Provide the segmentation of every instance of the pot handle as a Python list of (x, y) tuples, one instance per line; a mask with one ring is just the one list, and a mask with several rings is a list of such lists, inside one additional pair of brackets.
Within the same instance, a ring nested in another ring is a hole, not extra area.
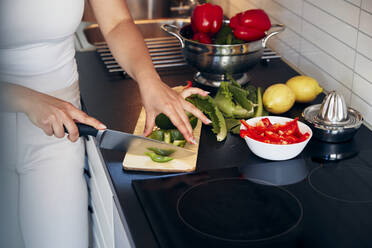
[(269, 29), (275, 29), (274, 31), (270, 32), (269, 31), (267, 35), (262, 41), (262, 46), (265, 47), (266, 47), (266, 44), (269, 39), (273, 36), (278, 34), (285, 30), (286, 26), (283, 24), (272, 24), (271, 28)]
[(185, 45), (184, 42), (182, 38), (179, 33), (180, 30), (179, 27), (176, 26), (171, 24), (162, 24), (161, 27), (161, 29), (169, 34), (173, 35), (174, 36), (180, 41), (182, 49), (183, 47), (184, 49)]

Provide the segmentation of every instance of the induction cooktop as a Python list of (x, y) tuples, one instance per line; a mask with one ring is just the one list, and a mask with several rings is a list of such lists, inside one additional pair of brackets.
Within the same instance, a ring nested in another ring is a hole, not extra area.
[(263, 247), (372, 247), (372, 165), (365, 159), (366, 155), (362, 153), (345, 159), (332, 162), (319, 162), (319, 158), (309, 157), (298, 157), (289, 161), (275, 162), (265, 161), (221, 169), (142, 180), (134, 180), (132, 184), (160, 247)]

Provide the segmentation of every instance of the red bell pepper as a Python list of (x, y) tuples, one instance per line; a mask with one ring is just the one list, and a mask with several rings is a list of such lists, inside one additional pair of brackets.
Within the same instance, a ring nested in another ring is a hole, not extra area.
[(248, 129), (250, 126), (245, 120), (240, 120), (241, 123)]
[(264, 37), (265, 35), (265, 33), (264, 32), (259, 30), (246, 27), (242, 26), (238, 26), (238, 27), (234, 29), (233, 33), (236, 38), (241, 40), (248, 41), (252, 41), (260, 39)]
[(237, 38), (246, 41), (252, 41), (260, 39), (264, 37), (267, 30), (270, 29), (271, 25), (270, 19), (264, 11), (260, 9), (251, 9), (253, 10), (248, 10), (244, 12), (237, 14), (230, 19), (230, 27), (233, 29), (234, 35)]
[(309, 138), (310, 134), (306, 133), (302, 134), (299, 130), (298, 125), (298, 118), (295, 119), (284, 124), (277, 124), (279, 123), (272, 124), (268, 118), (263, 118), (257, 122), (255, 126), (249, 125), (245, 120), (241, 120), (241, 122), (246, 128), (246, 130), (241, 130), (239, 135), (243, 138), (247, 136), (258, 141), (266, 143), (275, 144), (291, 144), (298, 143), (304, 141)]
[(238, 28), (236, 27), (240, 26), (241, 19), (242, 13), (239, 13), (237, 14), (231, 18), (230, 17), (230, 22), (229, 26), (233, 29)]
[(269, 128), (272, 124), (268, 118), (263, 118), (260, 120), (266, 128)]
[(209, 34), (203, 33), (195, 33), (192, 38), (192, 40), (198, 41), (198, 42), (206, 44), (211, 44), (212, 42), (211, 38), (207, 35)]
[(207, 3), (200, 5), (196, 6), (192, 14), (191, 19), (191, 23), (194, 33), (204, 33), (212, 35), (213, 34), (217, 33), (220, 29), (222, 25), (223, 21), (223, 11), (221, 7), (217, 5), (215, 5), (208, 3)]
[(270, 141), (275, 142), (280, 142), (281, 140), (281, 139), (280, 135), (271, 131), (265, 131), (264, 133), (265, 137), (267, 137)]
[(266, 31), (270, 29), (271, 25), (271, 24), (270, 20), (267, 14), (261, 9), (253, 9), (245, 11), (241, 16), (240, 21), (240, 25), (247, 27), (260, 30), (262, 31)]

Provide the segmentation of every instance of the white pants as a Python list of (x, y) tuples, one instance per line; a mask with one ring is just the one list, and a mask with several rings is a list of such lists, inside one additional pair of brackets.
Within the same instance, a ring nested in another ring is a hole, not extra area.
[[(88, 203), (87, 186), (83, 175), (84, 161), (84, 140), (80, 139), (74, 143), (70, 142), (67, 138), (60, 139), (45, 135), (43, 131), (31, 123), (27, 116), (21, 113), (1, 113), (0, 138), (1, 142), (0, 151), (0, 248), (11, 248), (88, 248), (88, 214), (87, 209)], [(70, 102), (80, 108), (80, 100), (78, 82), (74, 85), (50, 94)]]

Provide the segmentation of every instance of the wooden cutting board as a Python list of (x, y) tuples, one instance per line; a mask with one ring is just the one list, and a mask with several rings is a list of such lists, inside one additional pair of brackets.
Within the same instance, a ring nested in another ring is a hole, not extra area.
[[(192, 144), (186, 143), (185, 148), (191, 150), (195, 152), (195, 154), (191, 156), (183, 158), (175, 158), (171, 161), (165, 163), (161, 163), (153, 162), (149, 156), (143, 155), (136, 155), (129, 152), (126, 154), (123, 163), (123, 168), (126, 170), (147, 171), (164, 172), (190, 172), (195, 170), (196, 166), (199, 143), (202, 124), (199, 119), (198, 122), (193, 132), (197, 144)], [(143, 107), (142, 109), (133, 134), (138, 135), (142, 135), (145, 127), (146, 113)], [(178, 87), (172, 88), (177, 91), (182, 91), (184, 87), (180, 86)]]

